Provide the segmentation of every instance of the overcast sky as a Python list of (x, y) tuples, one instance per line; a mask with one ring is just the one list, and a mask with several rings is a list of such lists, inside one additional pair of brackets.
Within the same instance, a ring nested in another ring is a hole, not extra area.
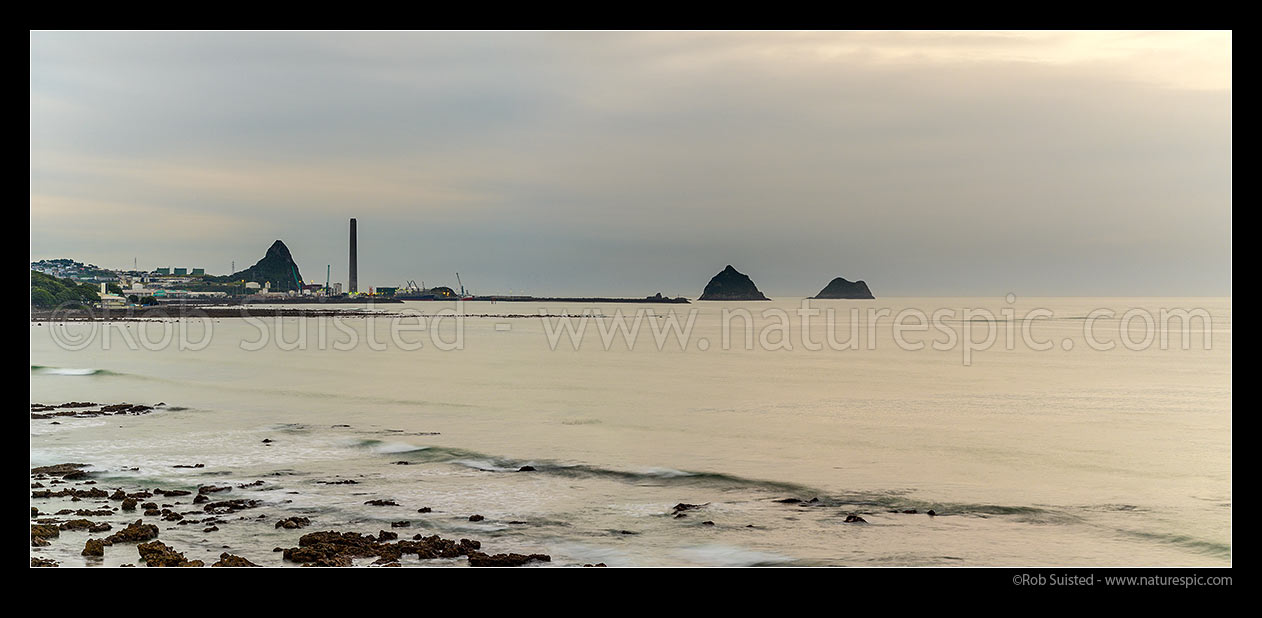
[(285, 240), (308, 281), (347, 280), (347, 220), (358, 217), (360, 285), (454, 284), (454, 271), (477, 293), (699, 295), (709, 278), (730, 262), (772, 296), (814, 295), (834, 276), (866, 280), (876, 295), (1231, 295), (1231, 33), (1221, 32), (783, 32), (267, 33), (31, 32), (30, 42), (31, 259), (68, 257), (109, 267), (189, 266), (220, 274), (255, 263), (275, 239)]

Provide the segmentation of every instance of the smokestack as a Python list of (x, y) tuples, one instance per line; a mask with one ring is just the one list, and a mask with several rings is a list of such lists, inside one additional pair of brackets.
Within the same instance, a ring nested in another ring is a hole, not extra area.
[(355, 218), (350, 218), (350, 240), (349, 263), (349, 293), (357, 293), (357, 224)]

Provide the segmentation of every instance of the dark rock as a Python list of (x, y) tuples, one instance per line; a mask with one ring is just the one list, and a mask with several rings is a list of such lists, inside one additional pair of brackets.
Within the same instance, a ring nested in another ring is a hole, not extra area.
[(269, 439), (265, 439), (261, 441), (263, 442), (261, 443), (269, 444), (274, 442), (273, 440)]
[(380, 530), (376, 540), (379, 542), (384, 542), (393, 540), (397, 540), (399, 537), (398, 533), (388, 531)]
[(211, 527), (204, 528), (202, 532), (207, 533), (217, 531), (220, 529), (216, 526), (209, 526)]
[(927, 515), (932, 516), (936, 516), (937, 514), (934, 510), (930, 509), (932, 510), (927, 511)]
[(222, 283), (243, 281), (271, 282), (273, 291), (283, 292), (297, 289), (297, 282), (302, 280), (299, 269), (286, 245), (280, 240), (276, 240), (268, 249), (264, 257), (251, 267), (227, 276), (207, 277), (207, 280)]
[(422, 507), (416, 511), (419, 513), (431, 513), (432, 509), (429, 507)]
[(382, 531), (383, 535), (378, 537), (349, 532), (343, 533), (330, 531), (310, 533), (299, 538), (299, 547), (283, 549), (284, 560), (305, 563), (312, 566), (350, 566), (354, 558), (378, 557), (378, 564), (396, 563), (403, 554), (416, 554), (420, 559), (453, 558), (480, 549), (480, 543), (466, 539), (455, 542), (436, 536), (424, 537), (418, 534), (412, 540), (386, 544), (381, 538), (392, 539), (392, 534)]
[(256, 507), (260, 504), (260, 500), (238, 499), (234, 499), (224, 501), (208, 503), (202, 508), (205, 512), (213, 514), (225, 514)]
[(173, 466), (174, 468), (197, 469), (204, 468), (206, 464), (202, 463), (190, 465), (182, 464)]
[(716, 524), (712, 521), (707, 520), (700, 523), (703, 525), (711, 526), (715, 526)]
[(354, 480), (346, 479), (347, 480), (329, 481), (317, 481), (318, 484), (333, 485), (351, 485), (358, 484), (358, 482)]
[(205, 564), (200, 560), (189, 561), (182, 552), (178, 552), (158, 540), (145, 543), (141, 543), (136, 546), (141, 559), (150, 567), (201, 567)]
[(80, 555), (100, 557), (104, 555), (104, 547), (113, 544), (106, 539), (89, 539), (85, 542), (85, 546)]
[(468, 553), (469, 565), (476, 567), (506, 567), (521, 566), (532, 561), (551, 562), (550, 556), (545, 554), (534, 554), (526, 555), (513, 553), (489, 555), (481, 552), (474, 551)]
[(296, 529), (305, 527), (310, 524), (310, 519), (306, 517), (298, 517), (290, 517), (276, 522), (275, 528)]
[(33, 544), (37, 540), (45, 541), (47, 545), (47, 539), (52, 538), (56, 538), (60, 536), (60, 531), (56, 526), (35, 524), (31, 526), (31, 536)]
[(364, 502), (365, 505), (380, 506), (399, 506), (394, 500), (388, 499), (375, 499)]
[(30, 560), (30, 567), (58, 567), (59, 563), (53, 560), (39, 557), (32, 557)]
[(96, 525), (96, 523), (86, 519), (75, 519), (62, 523), (59, 527), (60, 530), (84, 530), (89, 529)]
[(394, 528), (406, 528), (411, 526), (411, 521), (397, 521), (390, 524)]
[(193, 504), (201, 504), (209, 502), (210, 498), (204, 494), (198, 494), (193, 500)]
[(848, 514), (845, 519), (843, 523), (867, 523), (864, 518), (858, 515), (854, 514)]
[(231, 486), (217, 486), (210, 485), (206, 486), (200, 486), (198, 489), (198, 494), (203, 495), (231, 490)]
[(706, 286), (699, 300), (739, 301), (754, 300), (769, 300), (756, 286), (748, 276), (737, 271), (729, 264), (725, 269), (713, 277)]
[(836, 277), (813, 298), (818, 299), (874, 299), (866, 283), (863, 280), (852, 282), (840, 277)]
[(583, 567), (607, 567), (606, 563), (600, 562), (602, 563), (590, 564), (584, 564)]
[(482, 521), (485, 519), (482, 515), (478, 514), (474, 514), (469, 517), (468, 520), (472, 522), (477, 522)]
[(798, 498), (786, 498), (782, 499), (774, 500), (774, 502), (780, 503), (791, 504), (795, 504), (800, 503), (803, 501)]
[(156, 525), (148, 524), (143, 524), (143, 520), (138, 520), (122, 530), (106, 538), (111, 544), (116, 544), (122, 542), (139, 542), (157, 538), (159, 531)]
[(519, 468), (518, 472), (532, 472), (537, 470), (532, 466), (527, 465)]
[(212, 564), (211, 567), (257, 567), (259, 566), (242, 557), (226, 553), (221, 553), (219, 561)]
[(916, 514), (918, 513), (917, 509), (905, 509), (907, 510), (902, 510), (901, 513), (906, 514)]

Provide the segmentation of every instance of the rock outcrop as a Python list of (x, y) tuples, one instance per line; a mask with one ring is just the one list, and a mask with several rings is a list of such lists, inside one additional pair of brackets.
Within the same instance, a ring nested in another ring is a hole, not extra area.
[(833, 280), (813, 298), (818, 299), (875, 299), (865, 282), (861, 280), (853, 282), (847, 280), (841, 277), (838, 277)]
[(262, 284), (270, 282), (272, 291), (286, 291), (296, 289), (302, 279), (298, 268), (289, 250), (281, 240), (276, 240), (267, 251), (264, 257), (251, 267), (224, 277), (218, 277), (214, 279), (229, 282), (247, 281)]
[(752, 300), (769, 300), (756, 286), (748, 276), (736, 270), (729, 264), (725, 269), (713, 277), (705, 288), (699, 300), (741, 301)]

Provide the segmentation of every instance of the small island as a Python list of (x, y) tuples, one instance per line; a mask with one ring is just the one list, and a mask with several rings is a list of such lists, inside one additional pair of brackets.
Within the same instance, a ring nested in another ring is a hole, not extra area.
[(816, 299), (873, 299), (875, 298), (870, 291), (866, 283), (862, 280), (852, 282), (842, 277), (838, 277), (833, 280), (813, 298)]
[(725, 269), (713, 277), (705, 288), (699, 300), (739, 301), (754, 300), (769, 300), (756, 286), (748, 276), (734, 269), (732, 265), (727, 265)]

